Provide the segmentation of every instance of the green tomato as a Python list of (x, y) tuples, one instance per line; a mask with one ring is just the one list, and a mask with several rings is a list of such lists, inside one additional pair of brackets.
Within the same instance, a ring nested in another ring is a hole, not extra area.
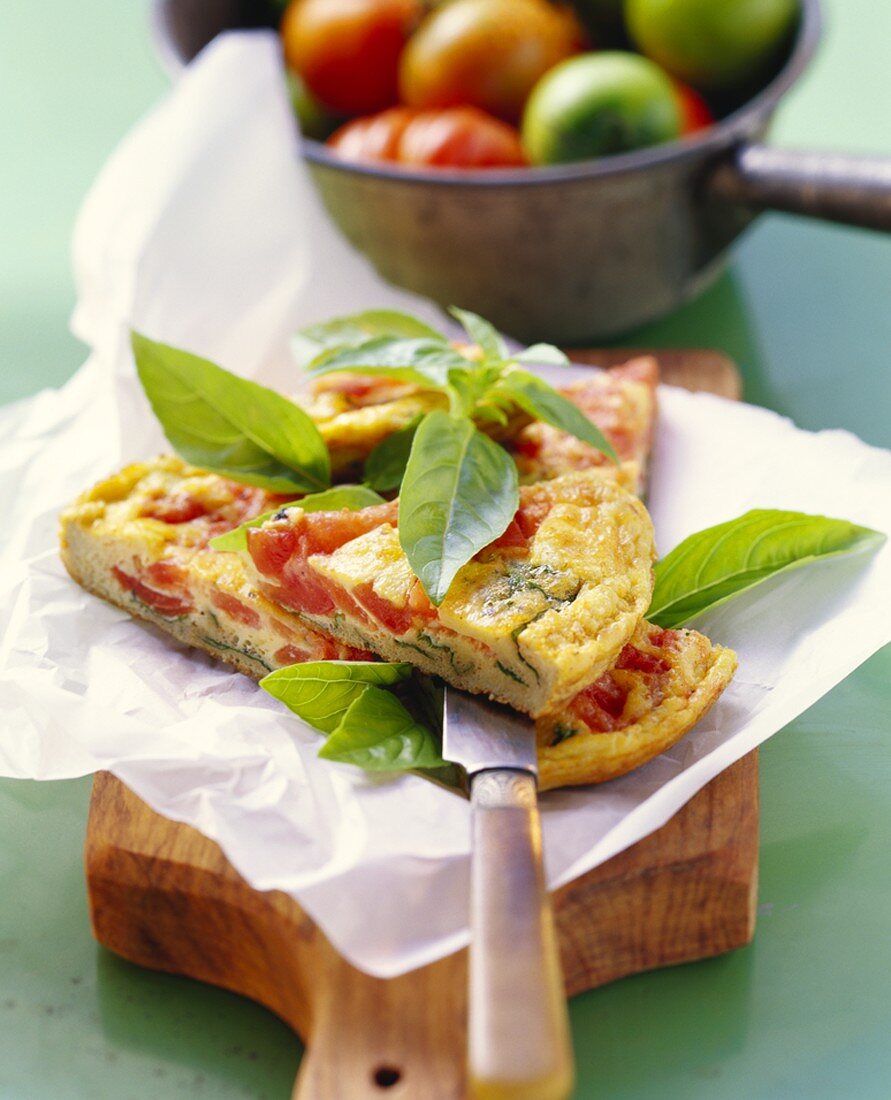
[(672, 140), (680, 135), (681, 121), (677, 98), (670, 78), (653, 63), (635, 54), (614, 51), (579, 55), (563, 62), (548, 72), (534, 88), (526, 107), (522, 125), (523, 144), (532, 162), (538, 164), (564, 163), (623, 152)]
[(661, 65), (674, 76), (700, 89), (719, 91), (756, 81), (778, 56), (797, 20), (799, 0), (625, 0), (625, 15), (631, 38), (640, 51)]

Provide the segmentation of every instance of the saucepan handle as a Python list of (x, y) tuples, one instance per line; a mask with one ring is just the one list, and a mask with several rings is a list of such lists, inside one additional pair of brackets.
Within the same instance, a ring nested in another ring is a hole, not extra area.
[(713, 197), (757, 210), (771, 209), (796, 213), (847, 224), (891, 232), (891, 158), (865, 155), (843, 155), (826, 152), (777, 149), (755, 144), (739, 146), (712, 169), (706, 184), (708, 193)]

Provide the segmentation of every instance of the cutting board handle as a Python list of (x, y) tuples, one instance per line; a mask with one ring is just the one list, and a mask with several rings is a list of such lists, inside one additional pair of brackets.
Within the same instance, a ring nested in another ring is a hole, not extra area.
[(325, 952), (323, 969), (317, 966), (312, 976), (312, 1014), (306, 1048), (292, 1095), (293, 1100), (459, 1100), (466, 1095), (466, 952), (457, 953), (421, 970), (386, 981), (360, 973), (332, 950)]

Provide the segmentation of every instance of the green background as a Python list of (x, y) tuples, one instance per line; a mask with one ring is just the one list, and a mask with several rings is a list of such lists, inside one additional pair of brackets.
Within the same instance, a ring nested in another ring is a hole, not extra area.
[[(891, 1095), (891, 869), (891, 761), (887, 747), (891, 693), (891, 649), (878, 654), (762, 750), (762, 851), (759, 929), (753, 946), (727, 957), (629, 979), (574, 999), (571, 1010), (582, 1098), (885, 1098)], [(284, 1025), (262, 1009), (228, 994), (129, 966), (98, 948), (89, 936), (80, 856), (90, 781), (49, 784), (0, 781), (0, 1098), (287, 1098), (298, 1061), (299, 1045)], [(117, 139), (167, 88), (149, 42), (147, 9), (133, 0), (92, 0), (87, 4), (2, 0), (0, 24), (0, 402), (64, 382), (85, 356), (65, 327), (73, 299), (67, 243), (79, 200)], [(845, 427), (876, 444), (891, 445), (891, 242), (876, 234), (766, 215), (737, 248), (729, 271), (708, 293), (672, 318), (629, 336), (628, 344), (712, 345), (730, 352), (744, 371), (746, 398), (788, 414), (806, 428)], [(818, 59), (780, 111), (773, 137), (780, 144), (891, 153), (888, 109), (891, 104), (891, 7), (886, 0), (830, 0), (826, 38)]]

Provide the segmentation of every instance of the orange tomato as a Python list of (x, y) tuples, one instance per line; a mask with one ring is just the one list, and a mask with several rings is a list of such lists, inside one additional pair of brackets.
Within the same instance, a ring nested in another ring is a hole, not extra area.
[(702, 96), (692, 88), (678, 80), (674, 80), (681, 117), (681, 135), (685, 136), (706, 128), (714, 124), (716, 120)]
[(392, 108), (374, 116), (354, 120), (342, 127), (329, 138), (328, 144), (341, 158), (360, 162), (392, 162), (418, 167), (479, 168), (521, 166), (527, 163), (517, 131), (506, 123), (472, 107), (457, 107), (438, 110), (417, 110), (405, 108)]
[(409, 41), (400, 61), (400, 91), (405, 104), (422, 108), (474, 105), (510, 122), (517, 122), (534, 84), (550, 68), (581, 49), (585, 33), (568, 8), (558, 8), (545, 0), (452, 0), (429, 15)]
[(399, 60), (409, 36), (423, 14), (422, 0), (291, 0), (284, 14), (280, 29), (287, 64), (300, 75), (312, 95), (325, 107), (336, 114), (350, 116), (374, 112), (397, 102)]

